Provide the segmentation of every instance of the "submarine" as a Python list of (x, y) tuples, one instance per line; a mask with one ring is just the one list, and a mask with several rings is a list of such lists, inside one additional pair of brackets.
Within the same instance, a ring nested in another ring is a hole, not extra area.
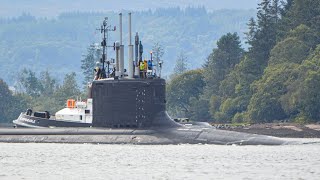
[(95, 78), (89, 86), (87, 101), (68, 99), (65, 108), (59, 111), (52, 117), (49, 112), (34, 112), (30, 109), (22, 113), (13, 123), (18, 127), (28, 127), (26, 128), (0, 129), (0, 142), (10, 142), (23, 143), (27, 142), (44, 143), (86, 143), (109, 144), (181, 144), (185, 143), (192, 144), (214, 144), (229, 145), (233, 144), (244, 145), (281, 145), (294, 143), (280, 138), (261, 135), (219, 130), (205, 123), (183, 124), (176, 122), (167, 114), (166, 107), (166, 83), (165, 79), (161, 78), (161, 71), (162, 63), (153, 61), (151, 52), (150, 62), (154, 65), (150, 66), (144, 61), (142, 61), (143, 47), (137, 32), (135, 38), (135, 45), (132, 44), (131, 21), (131, 13), (128, 14), (129, 18), (128, 69), (124, 70), (124, 46), (122, 40), (122, 13), (119, 14), (120, 37), (120, 41), (114, 43), (113, 47), (116, 52), (115, 62), (107, 60), (106, 53), (108, 32), (117, 30), (108, 24), (108, 18), (105, 18), (100, 30), (103, 35), (101, 45), (103, 49), (102, 56), (100, 60), (102, 66), (97, 68)]

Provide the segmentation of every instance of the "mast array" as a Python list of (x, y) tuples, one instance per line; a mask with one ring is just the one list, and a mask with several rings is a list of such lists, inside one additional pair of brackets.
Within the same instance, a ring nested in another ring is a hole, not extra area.
[[(101, 77), (104, 78), (109, 78), (110, 74), (110, 61), (106, 61), (107, 59), (107, 52), (106, 48), (108, 47), (112, 47), (114, 46), (109, 46), (107, 45), (108, 41), (108, 35), (109, 31), (115, 31), (116, 29), (115, 27), (111, 28), (111, 25), (108, 25), (108, 17), (105, 17), (105, 18), (102, 25), (100, 29), (96, 29), (98, 30), (103, 34), (102, 43), (101, 41), (101, 45), (103, 48), (103, 52), (101, 60), (100, 58), (100, 63), (102, 63)], [(106, 72), (105, 67), (105, 63), (107, 63), (107, 75)]]

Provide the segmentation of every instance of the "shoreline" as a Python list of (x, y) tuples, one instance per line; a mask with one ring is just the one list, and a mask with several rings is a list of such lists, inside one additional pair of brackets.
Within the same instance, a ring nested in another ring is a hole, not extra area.
[(264, 124), (260, 124), (244, 125), (239, 126), (225, 125), (212, 125), (218, 129), (230, 131), (242, 132), (246, 133), (264, 135), (273, 136), (283, 138), (320, 138), (320, 124), (308, 124), (304, 125), (293, 123), (268, 123)]

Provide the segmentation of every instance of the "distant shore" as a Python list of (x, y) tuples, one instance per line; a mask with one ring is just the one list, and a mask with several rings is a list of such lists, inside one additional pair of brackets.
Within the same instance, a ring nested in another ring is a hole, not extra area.
[(232, 131), (242, 132), (254, 134), (268, 135), (271, 136), (289, 138), (320, 138), (320, 124), (310, 124), (304, 125), (292, 123), (268, 123), (266, 124), (256, 124), (239, 126), (225, 125), (213, 125), (218, 129)]

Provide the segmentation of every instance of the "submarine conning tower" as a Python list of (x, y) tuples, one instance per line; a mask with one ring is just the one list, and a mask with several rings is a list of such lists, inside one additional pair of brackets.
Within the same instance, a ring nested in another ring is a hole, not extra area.
[[(107, 45), (106, 33), (109, 31), (115, 31), (115, 28), (110, 30), (106, 17), (100, 29), (104, 36), (101, 44), (103, 48), (103, 52), (101, 60), (103, 73), (108, 72), (102, 76), (95, 76), (100, 78), (96, 78), (92, 83), (90, 92), (93, 102), (92, 111), (93, 115), (92, 126), (97, 127), (122, 128), (144, 128), (179, 127), (181, 125), (173, 121), (168, 115), (166, 111), (166, 84), (165, 80), (161, 78), (161, 61), (157, 63), (153, 63), (152, 54), (147, 63), (146, 59), (142, 61), (143, 46), (139, 40), (139, 36), (136, 32), (135, 41), (135, 59), (133, 55), (133, 47), (131, 39), (131, 13), (129, 13), (129, 22), (128, 67), (127, 72), (124, 68), (124, 46), (122, 40), (122, 13), (119, 14), (119, 27), (120, 42), (114, 42), (114, 50), (116, 50), (116, 61), (113, 69), (114, 73), (110, 73), (109, 61), (105, 61), (107, 58), (105, 54)], [(105, 67), (105, 62), (109, 66)], [(159, 77), (157, 74), (159, 71)]]
[(93, 111), (93, 126), (98, 127), (123, 128), (136, 128), (159, 127), (175, 127), (180, 126), (172, 120), (166, 113), (165, 86), (165, 80), (159, 78), (157, 79), (133, 79), (111, 80), (108, 79), (104, 80), (94, 81), (92, 85)]

